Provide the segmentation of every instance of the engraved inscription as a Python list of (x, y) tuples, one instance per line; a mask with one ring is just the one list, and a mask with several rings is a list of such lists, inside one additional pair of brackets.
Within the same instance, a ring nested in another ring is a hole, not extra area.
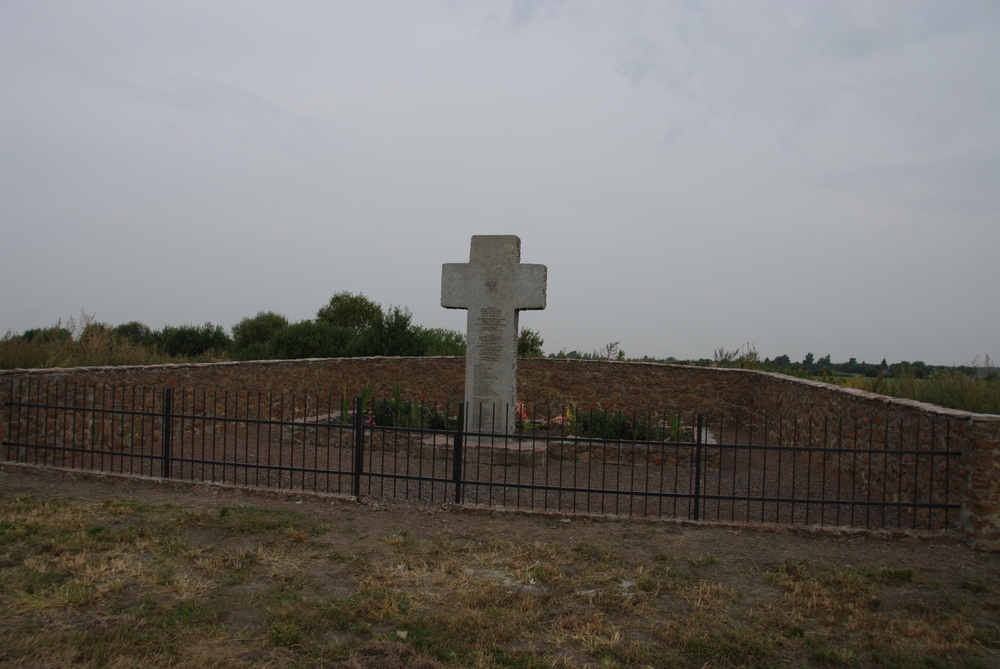
[(496, 386), (498, 379), (494, 366), (489, 364), (481, 363), (475, 364), (475, 377), (473, 393), (474, 397), (480, 401), (491, 403), (496, 390)]
[(480, 332), (477, 348), (480, 359), (487, 362), (495, 362), (499, 360), (503, 349), (502, 330), (506, 324), (502, 309), (497, 307), (482, 307), (476, 323)]

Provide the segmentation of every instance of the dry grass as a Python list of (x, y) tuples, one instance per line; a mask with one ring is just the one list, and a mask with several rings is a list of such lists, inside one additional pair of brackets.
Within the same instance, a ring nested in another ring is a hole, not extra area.
[(105, 327), (87, 330), (86, 335), (70, 339), (49, 341), (23, 341), (9, 333), (0, 340), (0, 369), (25, 369), (96, 366), (147, 365), (174, 363), (203, 362), (214, 362), (228, 360), (228, 354), (211, 351), (197, 357), (172, 356), (160, 351), (154, 346), (147, 347), (112, 335)]
[[(996, 667), (1000, 633), (983, 620), (1000, 609), (998, 584), (987, 578), (948, 587), (922, 579), (917, 569), (879, 566), (869, 569), (788, 561), (769, 568), (744, 568), (737, 578), (723, 577), (724, 559), (705, 554), (674, 559), (650, 547), (645, 557), (624, 557), (613, 543), (572, 545), (489, 536), (428, 533), (365, 537), (357, 531), (334, 530), (306, 514), (244, 506), (197, 510), (116, 499), (99, 502), (18, 497), (0, 503), (0, 663), (11, 666), (92, 667), (320, 667), (723, 667)], [(909, 592), (906, 606), (886, 612), (882, 600)]]

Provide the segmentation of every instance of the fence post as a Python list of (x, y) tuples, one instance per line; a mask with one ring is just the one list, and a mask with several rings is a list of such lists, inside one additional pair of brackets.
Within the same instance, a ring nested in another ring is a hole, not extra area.
[(162, 440), (161, 478), (171, 478), (172, 474), (171, 470), (172, 426), (172, 388), (166, 386), (163, 391), (163, 403), (161, 436)]
[(699, 520), (700, 512), (701, 478), (702, 444), (702, 418), (703, 414), (699, 411), (697, 415), (696, 440), (695, 451), (695, 478), (694, 501), (694, 520)]
[(354, 468), (353, 494), (356, 500), (360, 500), (361, 483), (361, 479), (363, 464), (363, 445), (364, 441), (363, 434), (363, 413), (362, 400), (360, 397), (356, 399), (356, 408), (354, 425), (355, 429)]
[(462, 462), (464, 446), (464, 426), (465, 418), (464, 413), (465, 403), (461, 402), (458, 407), (457, 429), (455, 434), (453, 464), (453, 480), (455, 488), (455, 504), (462, 504)]

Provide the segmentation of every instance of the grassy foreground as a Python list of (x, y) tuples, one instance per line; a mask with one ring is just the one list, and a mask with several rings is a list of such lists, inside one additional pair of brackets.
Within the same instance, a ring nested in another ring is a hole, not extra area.
[(495, 527), (486, 514), (409, 509), (399, 517), (414, 530), (386, 533), (379, 514), (355, 505), (261, 507), (156, 503), (129, 498), (71, 499), (0, 495), (0, 664), (10, 666), (83, 667), (571, 667), (791, 667), (980, 668), (1000, 665), (1000, 589), (994, 557), (974, 556), (962, 546), (938, 547), (963, 552), (981, 575), (931, 578), (917, 556), (912, 566), (883, 564), (861, 555), (850, 565), (854, 544), (830, 543), (848, 559), (825, 561), (822, 545), (807, 558), (787, 558), (788, 544), (731, 530), (716, 530), (728, 543), (715, 552), (670, 527), (637, 534), (580, 519), (505, 518)]

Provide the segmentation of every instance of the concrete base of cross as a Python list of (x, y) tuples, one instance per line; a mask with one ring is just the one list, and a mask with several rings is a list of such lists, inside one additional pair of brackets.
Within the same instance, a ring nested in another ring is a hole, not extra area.
[[(537, 441), (527, 439), (521, 440), (516, 437), (498, 438), (492, 441), (483, 441), (469, 440), (464, 442), (464, 454), (463, 459), (467, 466), (519, 466), (536, 467), (544, 465), (547, 452), (547, 442)], [(432, 435), (422, 440), (421, 447), (423, 457), (441, 459), (451, 457), (450, 450), (453, 446), (453, 437), (446, 435)]]

